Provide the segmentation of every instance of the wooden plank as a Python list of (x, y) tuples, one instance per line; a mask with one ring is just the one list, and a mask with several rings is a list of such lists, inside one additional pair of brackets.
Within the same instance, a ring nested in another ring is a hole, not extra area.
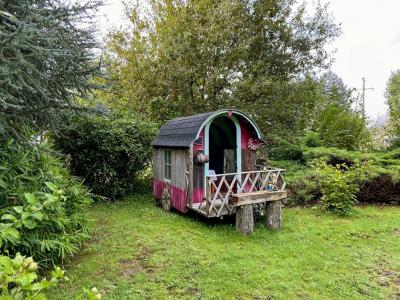
[(247, 200), (256, 199), (262, 197), (268, 197), (272, 195), (287, 196), (287, 192), (285, 191), (274, 191), (262, 190), (264, 191), (260, 191), (245, 193), (233, 194), (233, 197), (237, 198), (239, 202), (240, 201), (243, 200)]
[(228, 190), (224, 198), (221, 194), (220, 192), (220, 198), (221, 196), (223, 200), (219, 211), (218, 212), (218, 216), (220, 216), (223, 209), (226, 208), (230, 214), (231, 211), (228, 206), (228, 202), (230, 195), (234, 194), (233, 193), (232, 189), (236, 182), (236, 176), (238, 175), (235, 175), (231, 183), (231, 185), (229, 185), (225, 178), (225, 176), (223, 179), (225, 184), (228, 188)]
[(209, 214), (211, 201), (211, 178), (206, 178), (206, 199), (205, 197), (206, 203), (206, 210), (207, 214)]
[[(285, 169), (273, 168), (269, 168), (265, 170), (250, 171), (242, 172), (239, 174), (258, 173), (264, 173), (268, 171), (276, 172), (281, 171), (285, 171)], [(223, 174), (219, 174), (213, 175), (212, 176), (217, 176), (217, 177), (224, 176), (230, 176), (238, 174), (239, 173), (225, 173)], [(208, 177), (212, 177), (210, 176), (212, 175), (208, 175), (206, 176)]]
[[(208, 178), (208, 184), (207, 184), (209, 191), (207, 191), (207, 194), (209, 194), (209, 197), (206, 198), (207, 204), (209, 204), (207, 212), (209, 213), (210, 215), (213, 209), (217, 214), (218, 212), (215, 206), (215, 203), (218, 197), (218, 192), (217, 194), (218, 188), (214, 182), (211, 178)], [(212, 196), (211, 188), (212, 187), (214, 187), (216, 191), (213, 197)], [(211, 200), (211, 196), (212, 198)]]
[(258, 180), (261, 173), (257, 173), (255, 178), (253, 182), (252, 183), (251, 187), (250, 188), (250, 192), (251, 192), (253, 191)]
[(260, 203), (267, 202), (278, 201), (287, 198), (287, 192), (285, 191), (260, 191), (258, 192), (248, 193), (244, 193), (237, 195), (233, 195), (234, 202), (236, 206), (240, 206), (243, 205)]
[(286, 198), (287, 197), (283, 197), (277, 196), (279, 197), (260, 198), (256, 200), (246, 200), (238, 202), (234, 205), (237, 207), (241, 207), (240, 206), (252, 204), (267, 203), (280, 201)]
[[(249, 180), (249, 177), (251, 173), (247, 173), (243, 182), (239, 183), (241, 184), (239, 191), (239, 193), (243, 192), (244, 189), (246, 185), (248, 180)], [(241, 174), (243, 174), (242, 172)]]

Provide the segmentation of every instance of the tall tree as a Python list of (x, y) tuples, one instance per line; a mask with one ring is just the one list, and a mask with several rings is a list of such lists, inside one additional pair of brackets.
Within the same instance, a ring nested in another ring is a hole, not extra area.
[(61, 0), (22, 0), (16, 1), (0, 0), (0, 136), (5, 137), (12, 135), (19, 135), (25, 126), (36, 128), (47, 128), (53, 124), (58, 112), (71, 106), (71, 99), (76, 96), (83, 96), (92, 86), (90, 80), (99, 68), (94, 63), (96, 56), (93, 50), (96, 46), (93, 23), (93, 17), (96, 9), (100, 4), (98, 0), (93, 1), (73, 2)]
[(385, 94), (389, 108), (389, 120), (388, 129), (389, 141), (390, 145), (396, 147), (400, 147), (400, 70), (393, 71), (387, 83), (386, 92)]
[[(110, 94), (104, 97), (109, 101), (134, 109), (142, 116), (146, 116), (161, 123), (174, 116), (185, 115), (229, 106), (243, 108), (254, 115), (267, 128), (269, 115), (276, 114), (271, 119), (287, 121), (284, 110), (289, 107), (294, 116), (299, 114), (299, 110), (308, 107), (311, 103), (300, 103), (299, 99), (305, 99), (307, 93), (303, 87), (312, 84), (310, 80), (304, 78), (304, 74), (318, 67), (325, 67), (329, 61), (325, 45), (337, 36), (340, 30), (330, 16), (325, 6), (317, 6), (313, 16), (308, 16), (304, 5), (298, 5), (297, 0), (273, 0), (265, 1), (243, 0), (223, 0), (219, 1), (205, 0), (189, 1), (152, 0), (146, 5), (134, 4), (128, 7), (131, 25), (127, 30), (110, 32), (107, 50), (111, 75), (115, 81)], [(143, 7), (150, 7), (149, 12), (145, 11)], [(300, 91), (304, 92), (300, 98)]]
[(334, 103), (346, 109), (350, 109), (353, 104), (358, 100), (353, 94), (355, 90), (347, 86), (341, 77), (340, 77), (332, 71), (330, 70), (321, 75), (320, 80), (323, 86), (323, 92), (326, 99), (326, 102), (331, 104)]
[(330, 146), (352, 150), (356, 150), (366, 149), (370, 143), (370, 135), (367, 129), (366, 121), (356, 110), (355, 104), (357, 99), (353, 94), (355, 90), (348, 87), (338, 75), (329, 70), (320, 76), (319, 81), (321, 84), (322, 101), (317, 106), (315, 112), (316, 117), (313, 124), (312, 129), (320, 134), (323, 145)]

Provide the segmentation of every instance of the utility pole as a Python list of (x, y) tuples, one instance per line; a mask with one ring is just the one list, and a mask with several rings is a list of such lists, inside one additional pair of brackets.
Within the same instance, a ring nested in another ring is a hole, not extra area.
[(363, 85), (362, 84), (362, 89), (358, 89), (358, 90), (362, 90), (362, 101), (361, 105), (362, 115), (364, 119), (366, 119), (365, 106), (365, 94), (366, 90), (373, 90), (373, 88), (367, 88), (366, 85), (366, 81), (365, 77), (362, 77)]

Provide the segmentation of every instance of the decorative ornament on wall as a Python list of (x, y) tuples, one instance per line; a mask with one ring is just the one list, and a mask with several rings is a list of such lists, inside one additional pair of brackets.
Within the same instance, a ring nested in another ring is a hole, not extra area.
[(255, 151), (263, 145), (263, 143), (260, 139), (254, 138), (249, 138), (248, 141), (248, 148), (253, 151)]

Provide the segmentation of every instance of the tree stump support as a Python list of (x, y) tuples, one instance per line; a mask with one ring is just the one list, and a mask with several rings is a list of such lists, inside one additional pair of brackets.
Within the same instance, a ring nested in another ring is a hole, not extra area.
[(282, 215), (281, 200), (277, 201), (266, 202), (266, 217), (267, 227), (270, 229), (281, 229), (282, 225)]
[(236, 231), (243, 234), (250, 234), (253, 232), (254, 224), (253, 210), (253, 206), (254, 205), (251, 204), (247, 205), (237, 206), (236, 211)]

